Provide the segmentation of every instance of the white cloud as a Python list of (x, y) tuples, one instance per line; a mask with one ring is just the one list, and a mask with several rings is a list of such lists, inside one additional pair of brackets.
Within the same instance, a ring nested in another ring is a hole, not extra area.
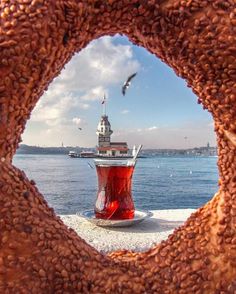
[(42, 97), (40, 103), (37, 104), (33, 112), (31, 117), (32, 121), (37, 121), (56, 120), (64, 117), (63, 115), (69, 111), (72, 108), (77, 105), (76, 97), (74, 97), (70, 94), (66, 95), (64, 94), (58, 95), (57, 90), (57, 86), (53, 92), (54, 89), (49, 92), (45, 93), (44, 97)]
[(101, 87), (106, 88), (112, 85), (123, 83), (125, 77), (139, 69), (140, 65), (137, 60), (134, 59), (131, 45), (114, 45), (112, 37), (107, 36), (91, 42), (87, 47), (78, 54), (74, 56), (70, 63), (67, 64), (61, 74), (54, 82), (58, 83), (68, 91), (76, 91), (85, 92), (90, 91), (91, 88), (96, 88)]
[(125, 77), (131, 73), (137, 71), (140, 67), (138, 61), (134, 59), (131, 45), (126, 45), (114, 44), (112, 37), (104, 37), (90, 43), (87, 47), (78, 54), (74, 56), (72, 60), (67, 64), (59, 76), (54, 81), (37, 104), (32, 114), (31, 121), (36, 122), (42, 122), (51, 128), (69, 124), (73, 118), (73, 111), (80, 115), (85, 111), (90, 108), (90, 104), (103, 99), (104, 92), (108, 98), (109, 86), (122, 84)]
[(130, 111), (126, 109), (125, 109), (121, 111), (121, 114), (128, 114)]
[(153, 131), (158, 129), (158, 127), (154, 126), (148, 128), (149, 131)]
[(83, 126), (87, 126), (87, 125), (86, 121), (82, 118), (78, 117), (74, 117), (72, 120), (72, 122), (77, 126), (81, 126), (79, 127)]
[(76, 117), (72, 119), (72, 122), (76, 124), (78, 127), (80, 125), (82, 121), (81, 118)]
[(102, 102), (102, 98), (107, 91), (107, 90), (103, 89), (105, 88), (101, 86), (99, 86), (88, 90), (84, 95), (80, 97), (81, 100), (92, 101), (99, 100), (97, 101), (101, 100)]
[(78, 107), (81, 109), (84, 109), (85, 110), (90, 108), (90, 105), (86, 103), (78, 103)]

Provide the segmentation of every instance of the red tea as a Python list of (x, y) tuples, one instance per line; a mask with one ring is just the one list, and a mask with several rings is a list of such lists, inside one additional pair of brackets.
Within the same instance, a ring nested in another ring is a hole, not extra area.
[(134, 216), (134, 206), (131, 189), (132, 189), (132, 177), (134, 169), (134, 165), (130, 166), (101, 165), (96, 165), (98, 180), (98, 190), (97, 199), (95, 205), (95, 214), (96, 218), (117, 220), (128, 219), (132, 219)]

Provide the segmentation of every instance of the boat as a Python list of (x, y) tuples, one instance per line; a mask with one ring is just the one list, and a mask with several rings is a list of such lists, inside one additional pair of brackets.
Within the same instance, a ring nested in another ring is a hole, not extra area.
[(92, 158), (96, 157), (96, 154), (94, 152), (90, 151), (82, 151), (81, 150), (80, 155), (79, 157), (86, 158)]
[(80, 156), (77, 152), (73, 151), (69, 151), (69, 152), (68, 156), (72, 158), (79, 158)]

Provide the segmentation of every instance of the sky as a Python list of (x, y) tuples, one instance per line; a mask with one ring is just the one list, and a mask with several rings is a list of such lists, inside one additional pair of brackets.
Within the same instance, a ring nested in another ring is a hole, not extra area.
[[(216, 145), (212, 116), (198, 104), (196, 95), (186, 86), (186, 82), (175, 74), (173, 70), (145, 49), (134, 45), (125, 37), (118, 35), (114, 37), (106, 36), (93, 41), (84, 49), (73, 57), (69, 63), (65, 65), (59, 76), (53, 80), (48, 89), (40, 99), (33, 111), (22, 138), (24, 144), (39, 146), (68, 146), (95, 147), (97, 143), (96, 129), (103, 111), (102, 99), (106, 94), (106, 110), (113, 132), (111, 141), (126, 141), (131, 149), (133, 145), (142, 144), (144, 149), (153, 148), (190, 148), (204, 146), (209, 142), (211, 147)], [(137, 72), (124, 97), (121, 93), (121, 89), (128, 75)]]

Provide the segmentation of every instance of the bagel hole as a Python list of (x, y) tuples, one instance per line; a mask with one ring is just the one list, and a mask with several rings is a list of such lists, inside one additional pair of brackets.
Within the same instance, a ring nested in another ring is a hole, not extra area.
[[(191, 151), (185, 156), (179, 150), (175, 156), (170, 155), (174, 152), (166, 150), (163, 156), (152, 157), (153, 148), (164, 149), (190, 149), (196, 147), (206, 147), (209, 141), (211, 146), (216, 146), (213, 128), (213, 120), (207, 112), (202, 110), (202, 106), (197, 104), (197, 98), (186, 85), (185, 81), (176, 76), (172, 70), (144, 48), (133, 45), (127, 38), (117, 35), (113, 37), (106, 36), (93, 41), (83, 50), (72, 58), (38, 102), (27, 125), (26, 131), (23, 135), (23, 144), (34, 146), (29, 152), (40, 152), (36, 154), (22, 154), (27, 151), (27, 146), (21, 146), (14, 158), (14, 164), (25, 171), (28, 177), (35, 180), (40, 191), (58, 214), (72, 214), (85, 209), (93, 208), (97, 189), (96, 170), (89, 167), (88, 162), (93, 166), (92, 159), (72, 159), (68, 157), (68, 150), (80, 150), (73, 146), (88, 147), (95, 147), (97, 143), (96, 128), (103, 111), (101, 103), (105, 93), (107, 100), (107, 112), (113, 132), (112, 141), (126, 141), (131, 149), (133, 145), (144, 144), (144, 155), (145, 149), (149, 149), (148, 158), (139, 158), (133, 178), (133, 196), (136, 207), (143, 209), (161, 209), (196, 208), (201, 206), (208, 201), (217, 190), (218, 173), (216, 164), (217, 158), (202, 156), (196, 153), (205, 149), (195, 150), (195, 157)], [(126, 96), (122, 96), (121, 89), (124, 82), (128, 76), (134, 72), (138, 73), (127, 90)], [(56, 151), (65, 153), (58, 156), (53, 148), (46, 150), (37, 147), (62, 147)]]

